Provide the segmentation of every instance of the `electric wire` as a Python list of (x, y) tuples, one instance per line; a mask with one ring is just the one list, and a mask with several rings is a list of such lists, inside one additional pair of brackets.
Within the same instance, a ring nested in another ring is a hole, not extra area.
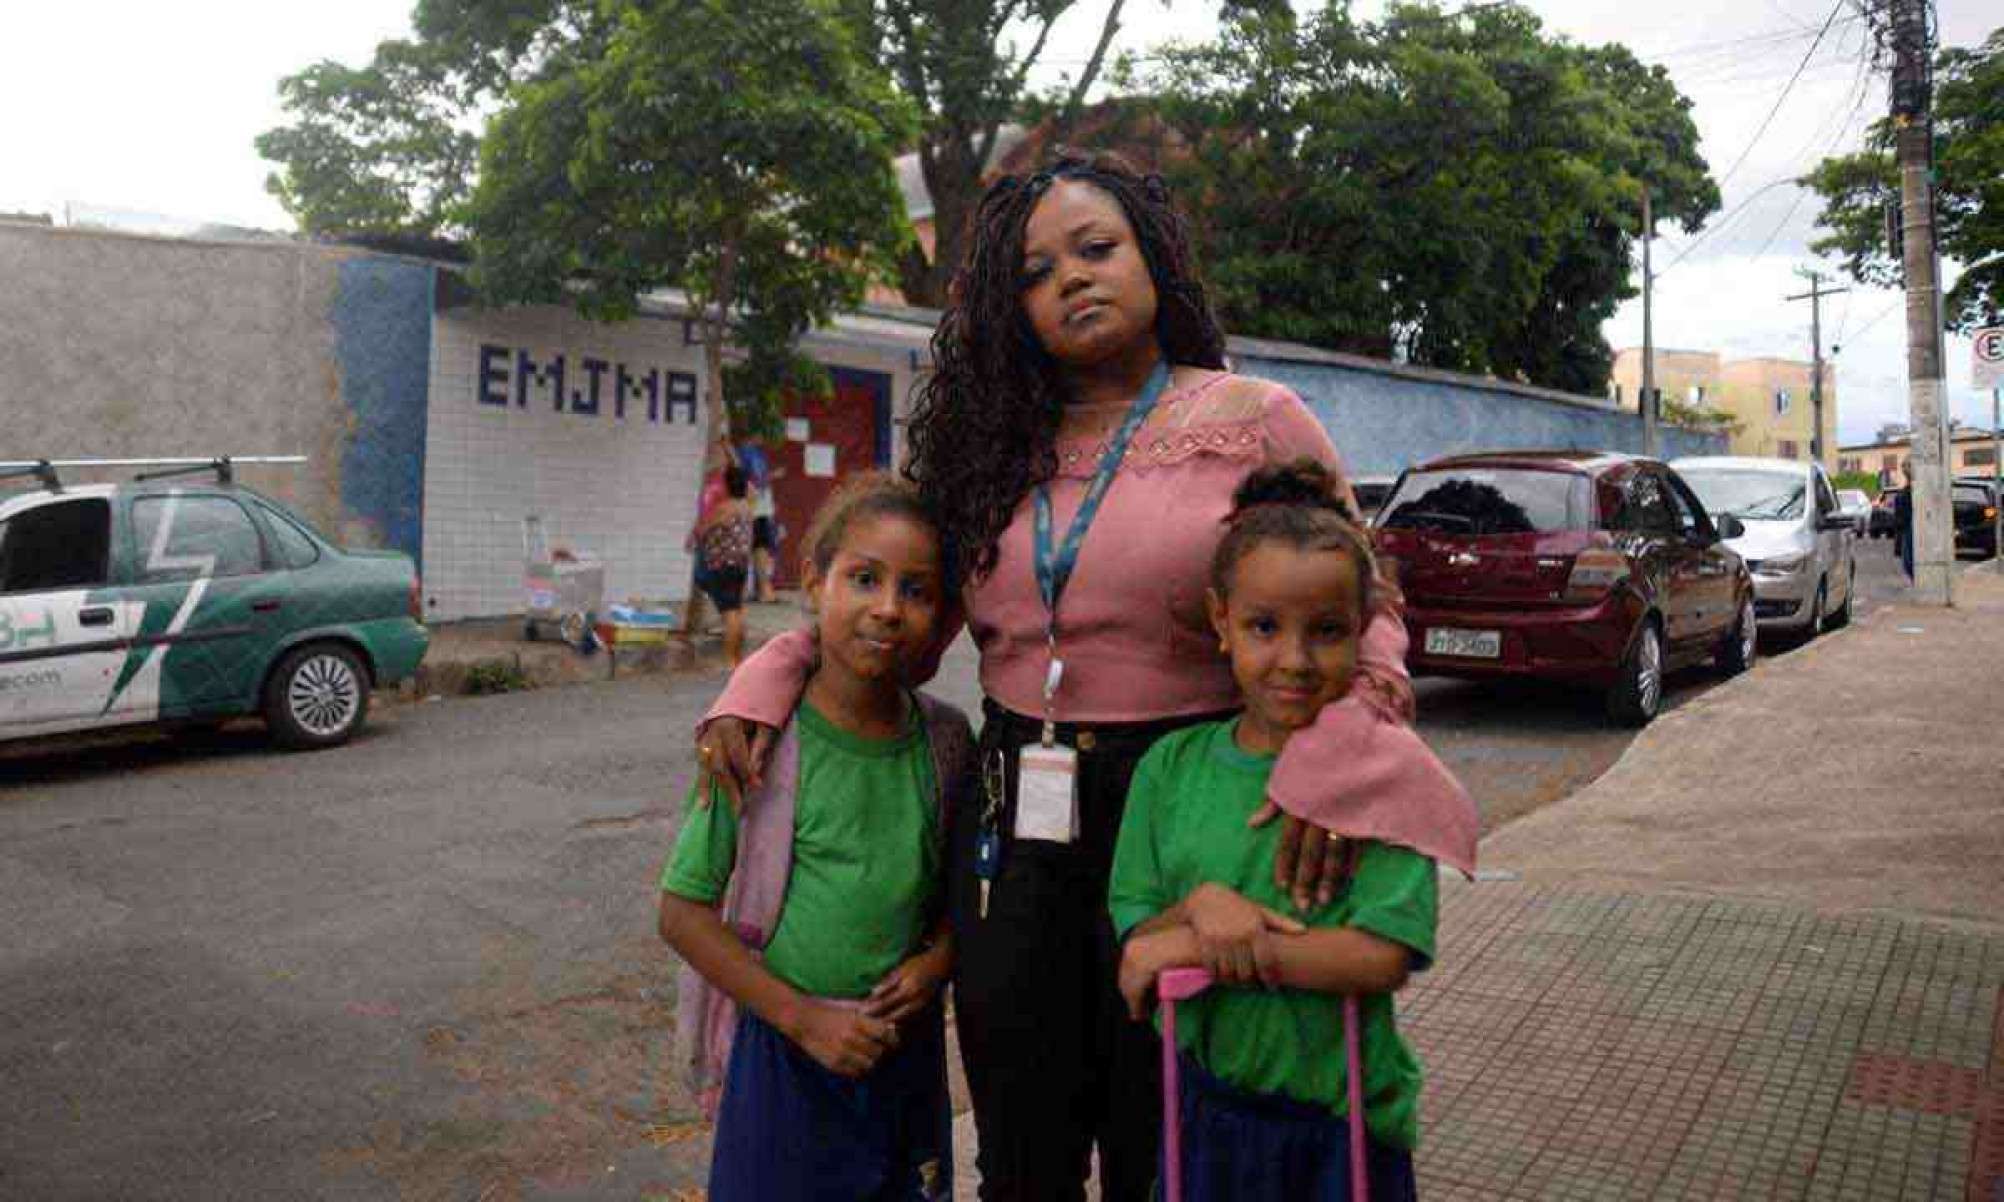
[(1777, 97), (1774, 104), (1734, 163), (1719, 181), (1722, 188), (1744, 164), (1777, 115), (1823, 40), (1849, 0), (1838, 0), (1792, 76)]

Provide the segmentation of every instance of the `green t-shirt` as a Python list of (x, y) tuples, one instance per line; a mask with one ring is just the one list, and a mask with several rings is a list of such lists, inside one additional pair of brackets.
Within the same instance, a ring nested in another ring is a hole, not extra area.
[[(1176, 904), (1202, 883), (1219, 883), (1268, 908), (1293, 914), (1290, 902), (1272, 882), (1272, 865), (1280, 835), (1280, 823), (1249, 830), (1246, 820), (1261, 805), (1275, 757), (1249, 754), (1234, 742), (1235, 720), (1188, 728), (1160, 739), (1137, 766), (1116, 848), (1110, 883), (1110, 911), (1122, 938), (1138, 924)], [(1220, 1079), (1246, 1090), (1324, 1105), (1337, 1115), (1347, 1115), (1341, 996), (1304, 991), (1217, 987), (1177, 1006), (1180, 1048)], [(1438, 881), (1434, 861), (1410, 850), (1373, 841), (1360, 845), (1354, 880), (1340, 898), (1305, 919), (1313, 928), (1355, 927), (1410, 948), (1417, 968), (1430, 964), (1435, 948)], [(1396, 1029), (1392, 997), (1381, 993), (1360, 999), (1367, 1126), (1377, 1139), (1409, 1150), (1417, 1146), (1421, 1070), (1416, 1056)]]
[[(801, 750), (792, 864), (779, 922), (764, 952), (765, 967), (793, 987), (814, 997), (862, 997), (922, 942), (935, 909), (941, 877), (932, 763), (919, 712), (914, 708), (909, 729), (897, 738), (877, 741), (839, 729), (803, 701), (794, 717)], [(700, 904), (714, 904), (722, 897), (735, 863), (738, 821), (727, 800), (700, 806), (692, 789), (688, 813), (660, 880), (660, 888)]]

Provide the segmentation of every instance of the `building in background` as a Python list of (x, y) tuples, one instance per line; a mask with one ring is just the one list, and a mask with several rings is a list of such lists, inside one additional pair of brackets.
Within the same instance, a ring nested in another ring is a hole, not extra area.
[[(1838, 452), (1837, 471), (1856, 473), (1872, 473), (1877, 476), (1880, 487), (1905, 487), (1908, 482), (1904, 468), (1911, 451), (1910, 435), (1867, 443), (1841, 447)], [(1953, 476), (1991, 476), (1996, 462), (1994, 436), (1990, 430), (1974, 427), (1957, 427), (1951, 434), (1950, 471)]]
[[(1731, 454), (1804, 460), (1811, 457), (1813, 410), (1811, 363), (1774, 357), (1727, 360), (1714, 352), (1660, 349), (1656, 351), (1656, 379), (1667, 413), (1690, 415), (1703, 422), (1709, 416), (1729, 435)], [(1617, 352), (1610, 378), (1609, 398), (1626, 410), (1638, 411), (1642, 371), (1641, 348), (1626, 348)], [(1824, 364), (1823, 464), (1834, 471), (1836, 464), (1837, 393), (1833, 366)]]

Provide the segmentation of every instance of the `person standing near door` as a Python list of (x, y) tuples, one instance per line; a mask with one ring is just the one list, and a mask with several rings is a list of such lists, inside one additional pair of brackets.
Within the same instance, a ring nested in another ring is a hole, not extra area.
[(765, 448), (755, 441), (747, 440), (737, 447), (737, 460), (749, 480), (752, 519), (752, 599), (765, 605), (774, 602), (775, 559), (778, 551), (778, 533), (772, 483), (786, 472), (784, 468), (772, 465)]

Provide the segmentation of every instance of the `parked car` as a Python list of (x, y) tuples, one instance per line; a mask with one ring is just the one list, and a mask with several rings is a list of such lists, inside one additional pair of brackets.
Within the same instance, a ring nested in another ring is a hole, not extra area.
[(1787, 459), (1721, 456), (1681, 458), (1670, 465), (1688, 482), (1714, 518), (1730, 514), (1744, 523), (1744, 532), (1729, 542), (1752, 572), (1761, 627), (1812, 639), (1824, 629), (1848, 625), (1853, 607), (1856, 578), (1854, 534), (1851, 521), (1841, 514), (1835, 493), (1820, 465)]
[(1871, 499), (1866, 492), (1860, 489), (1837, 489), (1836, 494), (1840, 514), (1851, 521), (1854, 535), (1861, 538), (1867, 536), (1872, 503)]
[(226, 465), (213, 482), (163, 481), (65, 486), (50, 475), (42, 488), (0, 496), (0, 741), (66, 731), (160, 722), (184, 728), (212, 726), (239, 714), (262, 714), (276, 743), (293, 748), (328, 747), (348, 740), (365, 721), (371, 690), (412, 675), (427, 650), (417, 573), (409, 557), (393, 551), (342, 551), (285, 504), (229, 481)]
[(1352, 485), (1362, 520), (1368, 523), (1381, 508), (1396, 482), (1396, 476), (1361, 476), (1352, 479)]
[(1952, 500), (1954, 512), (1954, 546), (1957, 551), (1973, 551), (1985, 557), (1993, 557), (1997, 554), (1996, 529), (1998, 503), (1994, 484), (1988, 479), (1956, 478), (1952, 484)]
[(1737, 518), (1711, 519), (1684, 481), (1658, 460), (1587, 451), (1530, 451), (1462, 456), (1436, 460), (1404, 473), (1374, 523), (1373, 537), (1404, 587), (1409, 637), (1408, 667), (1416, 674), (1480, 677), (1535, 676), (1576, 682), (1604, 690), (1610, 715), (1627, 724), (1647, 724), (1661, 708), (1665, 671), (1709, 658), (1729, 674), (1745, 670), (1755, 658), (1757, 625), (1751, 576), (1723, 540), (1743, 532)]
[(1869, 521), (1869, 533), (1872, 538), (1894, 538), (1896, 533), (1896, 515), (1898, 498), (1905, 493), (1905, 488), (1887, 488), (1882, 490), (1874, 502)]

